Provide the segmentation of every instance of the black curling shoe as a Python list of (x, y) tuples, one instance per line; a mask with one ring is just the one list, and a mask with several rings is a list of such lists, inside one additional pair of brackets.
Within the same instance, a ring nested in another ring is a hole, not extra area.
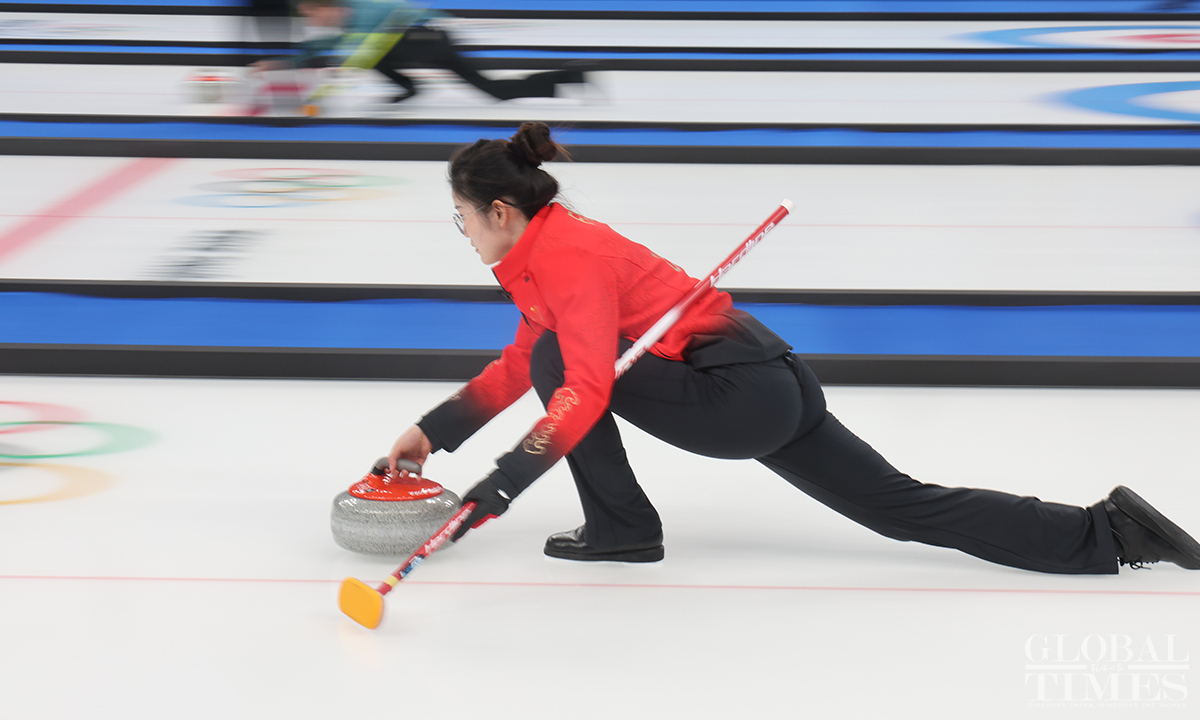
[(654, 537), (644, 542), (604, 549), (596, 548), (587, 544), (584, 539), (584, 524), (573, 530), (554, 534), (548, 537), (544, 550), (545, 555), (557, 558), (582, 561), (607, 561), (641, 563), (662, 561), (665, 554), (662, 542), (663, 538), (661, 532)]
[(1117, 486), (1103, 503), (1117, 543), (1118, 559), (1120, 564), (1139, 569), (1145, 565), (1161, 561), (1171, 562), (1187, 569), (1200, 569), (1200, 544), (1183, 530), (1164, 516), (1126, 486)]

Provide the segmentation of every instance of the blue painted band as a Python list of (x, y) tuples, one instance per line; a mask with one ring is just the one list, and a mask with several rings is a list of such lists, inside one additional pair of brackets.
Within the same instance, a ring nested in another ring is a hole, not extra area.
[[(101, 345), (154, 345), (211, 347), (382, 348), (462, 350), (498, 350), (510, 341), (520, 317), (508, 303), (476, 303), (435, 300), (386, 300), (315, 302), (180, 298), (170, 299), (98, 298), (45, 293), (0, 292), (0, 344)], [(983, 307), (935, 306), (844, 307), (744, 303), (740, 304), (795, 346), (799, 354), (1135, 357), (1200, 357), (1200, 306), (1125, 306)]]
[(0, 51), (5, 52), (117, 53), (130, 54), (176, 54), (221, 56), (237, 54), (246, 55), (283, 56), (297, 52), (287, 49), (274, 49), (238, 48), (201, 46), (143, 46), (83, 44), (77, 45), (25, 43), (17, 44), (0, 44)]
[(1040, 61), (1044, 62), (1087, 61), (1115, 61), (1133, 63), (1164, 60), (1181, 61), (1200, 59), (1200, 51), (1155, 48), (1151, 53), (1144, 48), (1125, 50), (1114, 48), (1108, 52), (1048, 53), (1031, 53), (1015, 54), (999, 52), (992, 53), (939, 50), (896, 52), (866, 52), (844, 51), (814, 52), (751, 52), (723, 53), (718, 50), (703, 52), (648, 52), (632, 51), (610, 52), (575, 51), (554, 51), (530, 49), (510, 50), (467, 51), (462, 54), (479, 58), (506, 59), (568, 59), (673, 60), (770, 61), (928, 61), (932, 62), (959, 61)]
[[(878, 131), (853, 128), (759, 128), (716, 130), (698, 130), (623, 128), (571, 128), (558, 130), (556, 138), (567, 145), (701, 147), (796, 147), (955, 148), (1135, 149), (1200, 149), (1200, 129), (1150, 128), (1143, 129), (1019, 130)], [(305, 124), (285, 126), (245, 123), (197, 122), (184, 120), (161, 122), (116, 122), (0, 121), (0, 137), (17, 138), (170, 140), (187, 141), (410, 143), (469, 144), (482, 137), (508, 137), (516, 131), (516, 126), (436, 125)]]
[[(438, 10), (586, 12), (773, 13), (1026, 13), (1035, 14), (1058, 13), (1144, 13), (1160, 11), (1160, 0), (739, 0), (735, 4), (725, 0), (427, 0), (421, 4)], [(40, 0), (39, 4), (60, 5), (199, 7), (240, 7), (245, 5), (239, 0)]]

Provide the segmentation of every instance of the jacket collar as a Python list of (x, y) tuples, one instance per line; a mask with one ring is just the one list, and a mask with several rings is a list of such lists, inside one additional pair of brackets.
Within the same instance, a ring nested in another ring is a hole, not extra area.
[(493, 272), (503, 287), (521, 277), (527, 268), (529, 257), (548, 218), (557, 206), (552, 203), (544, 207), (533, 217), (517, 242), (499, 263), (493, 266)]

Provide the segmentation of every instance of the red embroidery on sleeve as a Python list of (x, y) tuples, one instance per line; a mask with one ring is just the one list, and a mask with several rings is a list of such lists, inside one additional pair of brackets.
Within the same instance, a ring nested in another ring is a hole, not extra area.
[(551, 445), (560, 424), (570, 411), (580, 404), (580, 398), (571, 388), (563, 387), (555, 391), (547, 408), (547, 414), (530, 433), (523, 442), (523, 448), (527, 453), (544, 456)]

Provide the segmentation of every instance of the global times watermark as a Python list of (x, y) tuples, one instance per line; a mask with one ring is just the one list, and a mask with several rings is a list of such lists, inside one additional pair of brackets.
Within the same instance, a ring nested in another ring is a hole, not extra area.
[(1056, 635), (1035, 634), (1027, 638), (1024, 647), (1024, 685), (1029, 706), (1049, 708), (1077, 707), (1172, 708), (1187, 707), (1190, 650), (1183, 636), (1167, 634), (1126, 635), (1122, 634)]

